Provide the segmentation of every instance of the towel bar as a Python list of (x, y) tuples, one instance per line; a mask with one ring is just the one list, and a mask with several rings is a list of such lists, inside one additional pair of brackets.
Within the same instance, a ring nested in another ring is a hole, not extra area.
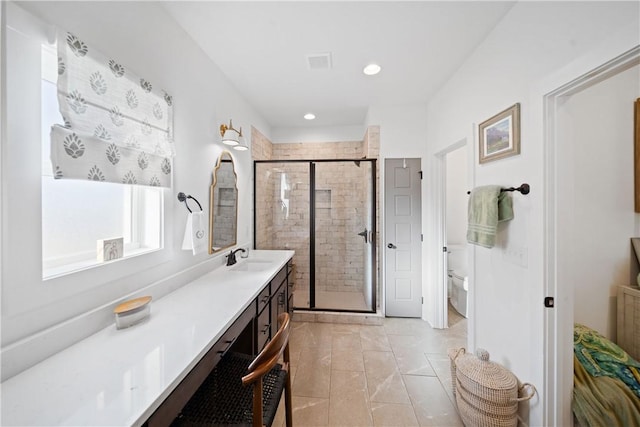
[[(530, 193), (530, 185), (526, 183), (524, 183), (520, 185), (522, 186), (516, 187), (503, 188), (502, 187), (501, 192), (509, 191), (510, 192), (517, 191), (524, 195), (526, 195)], [(471, 194), (471, 191), (467, 191), (467, 194)]]

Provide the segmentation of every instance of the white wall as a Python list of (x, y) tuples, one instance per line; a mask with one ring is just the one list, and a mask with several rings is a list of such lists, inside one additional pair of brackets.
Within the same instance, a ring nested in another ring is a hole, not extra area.
[(412, 105), (408, 106), (374, 106), (369, 109), (366, 120), (366, 126), (380, 125), (380, 159), (391, 158), (417, 158), (424, 157), (427, 125), (426, 116), (426, 105)]
[[(425, 167), (435, 171), (435, 154), (457, 141), (465, 139), (472, 142), (473, 175), (470, 180), (475, 185), (497, 184), (507, 186), (530, 183), (532, 191), (528, 196), (514, 194), (515, 219), (500, 227), (497, 247), (490, 249), (475, 247), (471, 250), (470, 292), (474, 313), (469, 332), (469, 344), (489, 350), (492, 359), (512, 370), (521, 380), (530, 382), (537, 386), (539, 396), (530, 402), (530, 425), (544, 425), (542, 405), (545, 373), (544, 346), (544, 217), (545, 189), (541, 99), (532, 97), (541, 83), (549, 76), (601, 45), (623, 29), (633, 25), (637, 44), (639, 8), (637, 3), (589, 2), (518, 2), (428, 105), (428, 140)], [(521, 155), (478, 166), (476, 125), (517, 102), (522, 104), (522, 150)], [(435, 211), (427, 209), (424, 216), (427, 227), (424, 259), (427, 272), (424, 294), (430, 294), (438, 285), (437, 220)], [(424, 181), (427, 205), (434, 205), (436, 176)], [(606, 46), (612, 58), (630, 48), (628, 36), (622, 44)], [(427, 320), (433, 321), (436, 307), (427, 307)], [(522, 258), (509, 258), (508, 253), (521, 252)]]
[[(385, 196), (384, 185), (385, 181), (384, 160), (388, 158), (423, 158), (425, 153), (426, 133), (426, 105), (413, 105), (409, 106), (373, 106), (369, 108), (365, 122), (367, 126), (380, 126), (380, 152), (378, 168), (379, 177), (380, 207), (379, 217), (380, 225), (379, 236), (385, 236), (385, 217), (384, 210)], [(386, 285), (384, 281), (385, 274), (385, 251), (382, 249), (379, 261), (380, 265), (381, 293), (382, 300), (380, 305), (383, 313), (385, 312), (385, 303), (384, 299)], [(422, 196), (422, 212), (428, 208)], [(384, 249), (386, 242), (382, 241), (379, 246)], [(420, 162), (423, 170), (424, 170), (424, 162)], [(422, 269), (422, 276), (424, 282), (424, 269)], [(422, 225), (424, 232), (424, 221)]]
[(634, 212), (634, 179), (633, 104), (640, 95), (640, 66), (636, 66), (565, 99), (558, 113), (559, 138), (563, 143), (558, 154), (568, 172), (562, 179), (570, 184), (562, 187), (558, 209), (563, 213), (560, 228), (569, 242), (568, 252), (559, 254), (574, 289), (574, 320), (595, 329), (616, 342), (616, 313), (615, 309), (617, 286), (629, 284), (630, 268), (630, 237), (638, 236), (637, 221), (640, 216)]
[(466, 145), (446, 154), (446, 216), (447, 246), (454, 245), (466, 245), (467, 211), (467, 204), (468, 198), (467, 191), (469, 190), (467, 178), (468, 164), (467, 156), (468, 150)]
[[(40, 171), (39, 148), (23, 142), (40, 140), (30, 129), (39, 128), (21, 118), (20, 114), (39, 102), (39, 88), (13, 97), (3, 84), (3, 102), (10, 102), (3, 111), (2, 126), (7, 130), (2, 142), (2, 325), (2, 376), (7, 377), (81, 338), (111, 324), (113, 306), (127, 296), (150, 294), (156, 298), (195, 278), (223, 261), (221, 256), (198, 255), (180, 249), (186, 221), (186, 208), (175, 197), (180, 190), (197, 198), (207, 213), (212, 170), (222, 147), (219, 142), (218, 126), (232, 118), (235, 125), (250, 129), (251, 124), (267, 135), (271, 132), (264, 120), (243, 100), (221, 72), (199, 49), (157, 2), (23, 2), (23, 6), (46, 21), (73, 32), (104, 54), (115, 57), (135, 71), (167, 90), (174, 98), (174, 124), (177, 155), (174, 161), (174, 188), (165, 191), (165, 249), (158, 254), (119, 261), (100, 268), (45, 282), (41, 281), (40, 190), (39, 177)], [(249, 244), (251, 235), (251, 161), (249, 152), (241, 153), (233, 152), (237, 167), (239, 194), (238, 243)], [(39, 74), (39, 56), (2, 51), (3, 75), (9, 68), (14, 73)], [(47, 27), (36, 23), (26, 33), (16, 36), (24, 46), (37, 46), (39, 38), (46, 38)], [(23, 10), (8, 3), (5, 16), (9, 22), (17, 23)]]

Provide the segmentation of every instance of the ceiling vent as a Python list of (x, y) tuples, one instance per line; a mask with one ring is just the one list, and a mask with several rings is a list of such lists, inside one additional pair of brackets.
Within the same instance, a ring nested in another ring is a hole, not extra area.
[(307, 60), (308, 68), (311, 70), (323, 70), (330, 69), (332, 66), (331, 57), (331, 53), (319, 53), (317, 54), (310, 54), (306, 56)]

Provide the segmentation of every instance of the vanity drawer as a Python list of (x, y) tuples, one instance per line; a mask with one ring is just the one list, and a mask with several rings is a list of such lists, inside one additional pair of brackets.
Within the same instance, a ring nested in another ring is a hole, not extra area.
[(257, 348), (256, 349), (259, 353), (264, 347), (270, 337), (270, 330), (271, 326), (270, 319), (271, 321), (269, 308), (266, 308), (258, 317), (256, 323)]
[(212, 371), (222, 357), (230, 348), (245, 329), (253, 320), (255, 311), (255, 303), (254, 301), (227, 330), (191, 371), (162, 403), (146, 422), (145, 426), (151, 427), (162, 426), (169, 426), (185, 405)]
[(273, 334), (274, 335), (278, 328), (278, 316), (286, 311), (287, 297), (287, 292), (286, 283), (284, 283), (273, 294), (271, 304), (271, 322)]
[(270, 299), (270, 287), (271, 286), (267, 285), (258, 296), (257, 299), (257, 311), (258, 315), (268, 304)]
[(287, 265), (280, 270), (271, 282), (271, 288), (275, 290), (276, 289), (281, 285), (286, 278), (287, 276)]

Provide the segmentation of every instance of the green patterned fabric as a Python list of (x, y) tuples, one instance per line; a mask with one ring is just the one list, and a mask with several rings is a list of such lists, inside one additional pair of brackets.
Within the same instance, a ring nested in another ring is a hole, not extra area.
[(585, 370), (583, 366), (574, 354), (574, 386), (572, 408), (579, 427), (621, 427), (640, 426), (640, 400), (622, 381), (606, 376), (594, 377)]
[(637, 397), (640, 397), (640, 363), (628, 355), (624, 350), (589, 327), (579, 324), (575, 324), (574, 329), (574, 353), (579, 362), (590, 375), (594, 377), (598, 377), (605, 376), (621, 380)]

